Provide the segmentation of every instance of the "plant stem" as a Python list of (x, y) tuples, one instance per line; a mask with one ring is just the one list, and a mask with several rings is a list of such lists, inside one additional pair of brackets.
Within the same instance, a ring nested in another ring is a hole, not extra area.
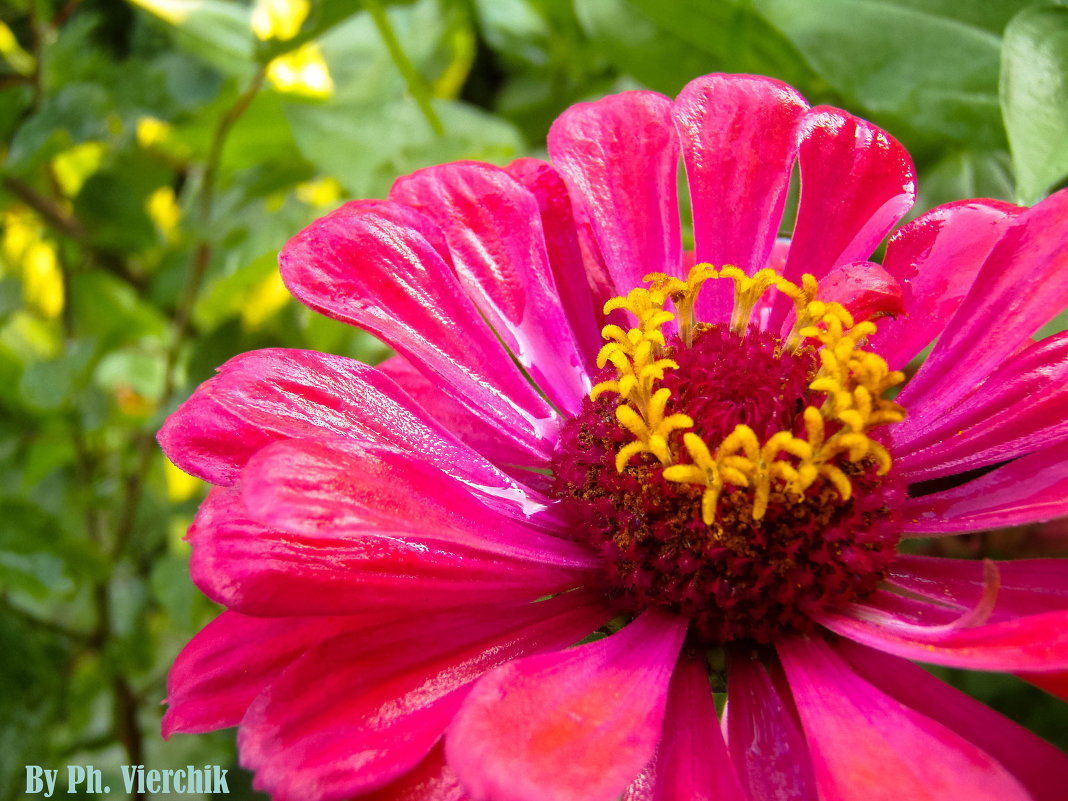
[(365, 0), (365, 4), (389, 51), (392, 59), (405, 80), (409, 91), (413, 96), (434, 133), (439, 137), (444, 135), (444, 128), (431, 103), (430, 91), (422, 77), (408, 58), (400, 44), (384, 9), (378, 0)]

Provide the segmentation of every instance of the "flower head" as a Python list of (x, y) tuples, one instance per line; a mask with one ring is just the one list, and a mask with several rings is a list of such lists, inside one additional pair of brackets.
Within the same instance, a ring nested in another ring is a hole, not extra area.
[[(239, 725), (240, 757), (277, 799), (493, 799), (499, 801), (650, 799), (1057, 798), (1068, 758), (1050, 745), (927, 674), (908, 660), (1016, 674), (1062, 697), (1068, 694), (1068, 569), (1062, 560), (968, 561), (902, 554), (901, 540), (1030, 523), (1068, 514), (1068, 336), (1032, 341), (1033, 332), (1068, 303), (1068, 190), (1028, 209), (990, 200), (961, 201), (929, 211), (891, 235), (882, 265), (867, 260), (914, 201), (913, 165), (900, 145), (877, 127), (835, 108), (811, 108), (789, 87), (764, 77), (712, 75), (693, 81), (674, 102), (653, 92), (629, 92), (571, 108), (551, 128), (548, 163), (525, 158), (506, 167), (452, 163), (399, 179), (386, 201), (352, 201), (299, 233), (281, 253), (282, 278), (309, 307), (372, 332), (399, 352), (378, 368), (319, 353), (267, 349), (231, 359), (169, 419), (159, 439), (178, 466), (215, 484), (191, 531), (193, 581), (228, 609), (189, 644), (172, 669), (164, 733)], [(693, 212), (694, 252), (683, 252), (675, 172), (683, 157)], [(781, 220), (794, 162), (802, 180), (796, 220)], [(935, 338), (930, 356), (908, 381), (902, 368)], [(722, 725), (712, 690), (727, 691)]]

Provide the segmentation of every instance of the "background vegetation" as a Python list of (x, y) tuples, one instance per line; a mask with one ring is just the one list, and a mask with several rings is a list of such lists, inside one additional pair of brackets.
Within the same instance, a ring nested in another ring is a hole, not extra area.
[[(464, 158), (502, 162), (543, 151), (548, 124), (574, 101), (643, 85), (672, 95), (696, 75), (717, 70), (774, 75), (797, 86), (812, 103), (834, 103), (875, 120), (905, 143), (919, 165), (920, 210), (951, 199), (980, 195), (1034, 203), (1068, 175), (1068, 7), (1016, 0), (447, 0), (389, 3), (372, 0), (281, 0), (256, 4), (215, 0), (7, 0), (0, 8), (0, 733), (0, 797), (21, 797), (27, 765), (92, 764), (105, 770), (105, 783), (121, 788), (117, 765), (143, 763), (156, 768), (234, 762), (233, 732), (162, 741), (159, 730), (167, 669), (181, 646), (217, 612), (187, 579), (188, 546), (181, 539), (206, 488), (167, 464), (153, 440), (162, 419), (219, 365), (236, 352), (267, 346), (311, 348), (375, 361), (385, 350), (360, 333), (309, 312), (288, 298), (276, 273), (276, 253), (289, 236), (346, 198), (384, 195), (394, 177), (432, 163)], [(942, 673), (1065, 747), (1065, 709), (1015, 679)], [(1064, 527), (969, 538), (958, 552), (1020, 556), (1051, 551)], [(234, 798), (252, 797), (244, 777), (231, 785)]]

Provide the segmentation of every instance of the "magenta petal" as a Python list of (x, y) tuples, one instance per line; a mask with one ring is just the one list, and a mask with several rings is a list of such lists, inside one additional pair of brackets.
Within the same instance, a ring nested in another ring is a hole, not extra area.
[(538, 202), (534, 195), (501, 168), (476, 162), (463, 162), (431, 167), (397, 180), (389, 197), (425, 214), (438, 225), (446, 236), (460, 282), (520, 364), (558, 407), (575, 415), (591, 385), (563, 310), (549, 261)]
[(216, 489), (206, 498), (190, 531), (193, 548), (190, 566), (193, 581), (210, 599), (242, 613), (260, 616), (359, 614), (371, 606), (412, 612), (492, 601), (529, 600), (574, 588), (582, 582), (576, 573), (535, 563), (495, 557), (466, 548), (445, 546), (413, 536), (319, 536), (307, 539), (271, 529), (251, 519), (240, 500), (240, 491)]
[[(251, 455), (266, 445), (282, 439), (336, 435), (385, 443), (421, 456), (457, 478), (491, 488), (500, 495), (522, 495), (515, 482), (454, 437), (450, 430), (431, 418), (384, 372), (350, 359), (309, 351), (282, 349), (266, 349), (238, 355), (219, 368), (219, 374), (200, 386), (191, 398), (169, 417), (158, 437), (163, 449), (178, 466), (214, 484), (230, 485)], [(512, 454), (522, 453), (512, 439), (505, 439)]]
[(789, 638), (776, 643), (810, 747), (821, 801), (943, 801), (952, 797), (980, 801), (1026, 801), (1028, 794), (998, 762), (951, 730), (896, 701), (860, 677), (819, 638)]
[[(693, 212), (696, 262), (722, 266), (731, 264), (751, 274), (764, 267), (779, 231), (791, 171), (796, 155), (795, 123), (808, 107), (803, 98), (792, 88), (774, 79), (745, 75), (707, 75), (690, 82), (679, 95), (672, 111), (681, 140)], [(732, 293), (728, 282), (708, 282), (698, 298), (698, 319), (713, 321), (720, 319), (715, 312)]]
[(975, 393), (962, 401), (959, 406), (938, 416), (922, 434), (910, 440), (910, 430), (899, 436), (895, 430), (895, 463), (898, 470), (911, 480), (928, 480), (1015, 458), (1068, 438), (1068, 331), (1025, 347), (986, 379)]
[(904, 528), (914, 536), (925, 536), (1018, 525), (1048, 520), (1068, 514), (1068, 441), (1020, 458), (958, 487), (938, 493), (907, 499), (902, 509)]
[[(344, 537), (358, 534), (387, 537), (398, 535), (462, 547), (497, 555), (579, 569), (594, 567), (599, 563), (591, 550), (572, 541), (558, 538), (497, 511), (490, 500), (482, 500), (471, 488), (416, 456), (383, 446), (347, 440), (308, 439), (279, 442), (257, 453), (242, 472), (241, 484), (245, 507), (263, 524), (305, 537)], [(540, 506), (531, 503), (531, 516)]]
[(649, 761), (659, 738), (670, 678), (686, 631), (685, 620), (648, 610), (616, 635), (562, 652), (515, 661), (487, 675), (476, 684), (450, 728), (445, 742), (448, 760), (475, 801), (610, 801), (617, 798)]
[[(994, 562), (998, 575), (997, 601), (991, 617), (993, 621), (1068, 608), (1068, 559), (1023, 559)], [(983, 563), (976, 560), (953, 559), (900, 554), (891, 567), (888, 578), (895, 586), (945, 604), (951, 604), (963, 609), (971, 609), (979, 604), (984, 592), (984, 576)]]
[(872, 262), (858, 262), (836, 267), (827, 273), (820, 282), (818, 298), (828, 302), (837, 302), (844, 306), (857, 322), (903, 313), (902, 288), (895, 278), (879, 265)]
[(1063, 700), (1068, 701), (1068, 670), (1064, 671), (1038, 672), (1017, 672), (1017, 676), (1054, 695)]
[(863, 604), (856, 603), (841, 612), (825, 612), (815, 616), (817, 622), (840, 635), (885, 652), (916, 660), (962, 668), (999, 671), (1054, 671), (1068, 669), (1068, 610), (1059, 610), (995, 621), (971, 627), (954, 627), (950, 625), (960, 614), (941, 606), (878, 591)]
[(1002, 234), (1008, 221), (1023, 209), (1004, 202), (984, 199), (960, 201), (937, 207), (905, 225), (892, 235), (887, 245), (883, 266), (902, 285), (905, 316), (878, 321), (879, 331), (869, 338), (873, 349), (886, 358), (892, 370), (902, 368), (941, 332), (960, 304), (991, 249)]
[(663, 726), (663, 733), (656, 760), (653, 801), (746, 801), (720, 729), (707, 671), (702, 661), (685, 657), (679, 661), (672, 678)]
[(557, 422), (550, 408), (519, 371), (464, 292), (439, 248), (421, 232), (434, 226), (425, 216), (400, 204), (378, 201), (355, 201), (318, 220), (288, 242), (279, 257), (284, 281), (296, 297), (317, 311), (371, 331), (405, 355), (456, 400), (471, 409), (532, 453), (546, 458), (552, 450)]
[(469, 797), (463, 790), (455, 773), (445, 760), (443, 741), (439, 741), (425, 758), (412, 770), (379, 790), (360, 796), (360, 801), (469, 801)]
[(341, 635), (313, 649), (285, 671), (252, 705), (242, 722), (238, 742), (243, 764), (257, 771), (255, 786), (268, 789), (277, 801), (305, 801), (349, 798), (362, 792), (381, 787), (415, 768), (431, 751), (466, 695), (469, 685), (485, 672), (523, 655), (559, 649), (580, 639), (603, 622), (610, 612), (589, 593), (578, 592), (519, 607), (490, 606), (433, 616), (413, 616), (369, 632)]
[(175, 660), (168, 677), (167, 711), (162, 721), (162, 731), (165, 738), (176, 732), (203, 732), (237, 725), (254, 699), (280, 675), (283, 670), (310, 648), (341, 633), (367, 627), (400, 614), (395, 610), (378, 610), (360, 615), (335, 617), (279, 618), (255, 618), (227, 610), (205, 627), (188, 643)]
[(617, 292), (622, 295), (640, 284), (644, 275), (653, 271), (677, 275), (681, 265), (681, 239), (677, 193), (679, 142), (671, 117), (671, 100), (651, 91), (631, 91), (570, 107), (554, 121), (548, 136), (548, 148), (554, 165), (569, 183), (573, 200), (585, 210)]
[(524, 464), (540, 469), (545, 463), (543, 458), (533, 456), (518, 445), (512, 437), (485, 420), (483, 416), (474, 413), (441, 391), (438, 383), (430, 381), (403, 356), (398, 353), (376, 366), (377, 370), (387, 376), (433, 420), (442, 428), (496, 465)]
[(989, 255), (957, 312), (949, 322), (927, 360), (902, 392), (899, 399), (910, 411), (909, 431), (921, 429), (970, 393), (999, 365), (1017, 351), (1039, 327), (1068, 305), (1068, 227), (1063, 223), (1068, 217), (1068, 190), (1063, 190), (1015, 216)]
[(728, 666), (727, 742), (738, 776), (748, 798), (758, 801), (810, 801), (817, 796), (809, 751), (792, 709), (788, 708), (789, 698), (783, 698), (762, 665), (756, 661), (732, 652)]
[(842, 639), (835, 646), (836, 653), (845, 658), (860, 676), (894, 699), (951, 730), (994, 758), (1023, 784), (1035, 801), (1057, 801), (1063, 797), (1063, 786), (1052, 777), (1068, 776), (1068, 755), (1024, 728), (934, 677), (926, 671), (905, 660), (883, 654)]
[(883, 130), (842, 110), (829, 107), (815, 107), (799, 123), (799, 157), (801, 184), (798, 215), (785, 270), (785, 277), (796, 282), (805, 271), (821, 278), (837, 265), (867, 260), (881, 240), (912, 205), (915, 194), (915, 173), (911, 160), (903, 147)]
[(562, 304), (579, 350), (579, 355), (585, 358), (590, 372), (595, 370), (595, 357), (602, 344), (597, 314), (605, 301), (614, 294), (609, 277), (601, 264), (584, 259), (580, 241), (579, 228), (565, 181), (549, 163), (533, 158), (520, 158), (505, 167), (507, 172), (529, 190), (538, 201), (549, 261)]

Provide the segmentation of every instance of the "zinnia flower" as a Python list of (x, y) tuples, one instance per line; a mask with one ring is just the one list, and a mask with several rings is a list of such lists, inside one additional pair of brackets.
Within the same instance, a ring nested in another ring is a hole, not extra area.
[[(711, 75), (690, 83), (675, 102), (653, 92), (628, 92), (568, 109), (549, 132), (550, 164), (524, 158), (503, 169), (479, 163), (444, 164), (397, 180), (388, 200), (352, 201), (299, 233), (280, 254), (284, 282), (310, 308), (374, 333), (399, 353), (378, 368), (322, 353), (270, 349), (231, 359), (169, 419), (159, 439), (176, 465), (215, 484), (191, 529), (193, 581), (227, 610), (184, 649), (171, 672), (164, 734), (237, 726), (241, 760), (276, 799), (493, 799), (497, 801), (607, 801), (611, 799), (1060, 799), (1067, 755), (908, 661), (1011, 673), (1068, 697), (1068, 563), (1060, 560), (972, 561), (909, 555), (901, 541), (1046, 520), (1068, 514), (1068, 336), (1030, 337), (1068, 302), (1068, 190), (1027, 209), (992, 200), (959, 201), (928, 212), (891, 235), (882, 265), (867, 260), (914, 201), (914, 169), (904, 149), (882, 130), (837, 108), (810, 108), (792, 88), (763, 77)], [(680, 153), (689, 183), (694, 252), (684, 253), (676, 186)], [(789, 240), (777, 238), (795, 161), (802, 186)], [(901, 370), (934, 339), (935, 347), (911, 380)], [(714, 691), (727, 693), (726, 710), (718, 716)]]

